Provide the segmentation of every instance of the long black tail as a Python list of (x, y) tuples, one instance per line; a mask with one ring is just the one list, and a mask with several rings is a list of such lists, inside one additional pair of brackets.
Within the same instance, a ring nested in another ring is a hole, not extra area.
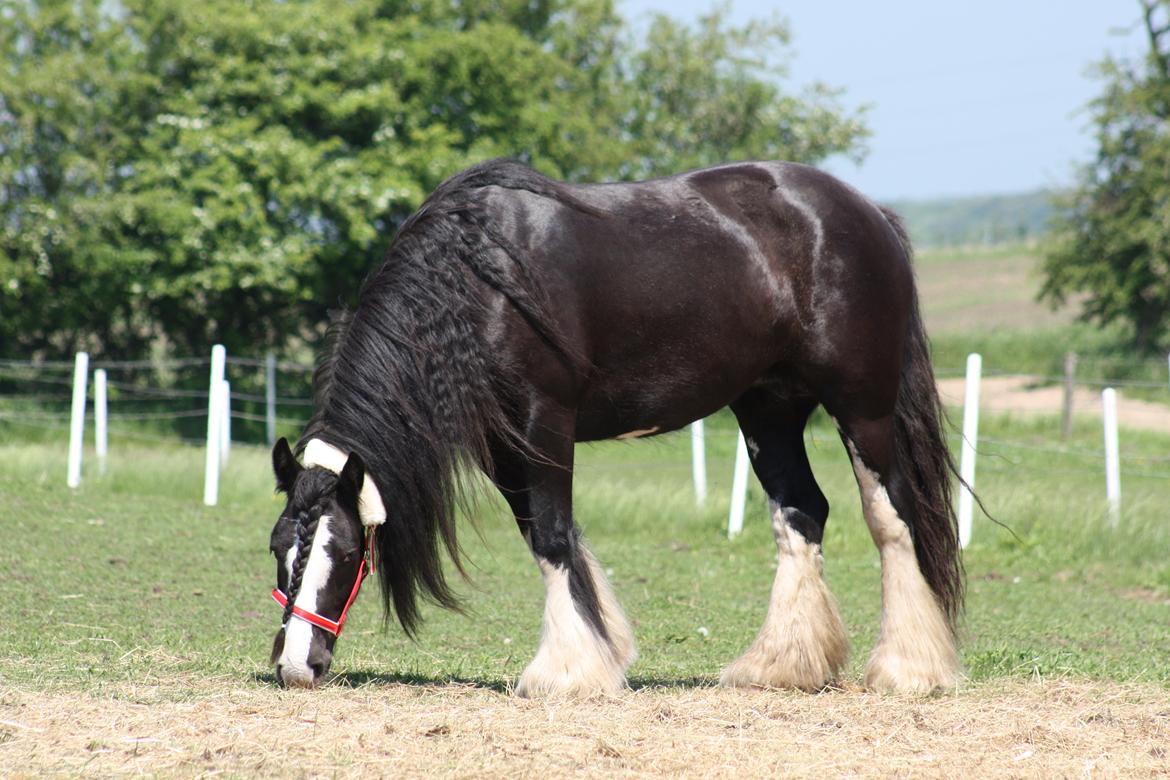
[[(937, 389), (930, 356), (929, 345), (915, 296), (911, 317), (910, 332), (905, 348), (900, 389), (895, 408), (895, 444), (897, 461), (907, 476), (916, 512), (913, 535), (919, 567), (953, 627), (962, 612), (964, 593), (964, 578), (957, 524), (952, 497), (952, 479), (959, 475), (945, 437), (946, 417)], [(895, 213), (882, 209), (910, 257), (911, 245), (904, 227)]]

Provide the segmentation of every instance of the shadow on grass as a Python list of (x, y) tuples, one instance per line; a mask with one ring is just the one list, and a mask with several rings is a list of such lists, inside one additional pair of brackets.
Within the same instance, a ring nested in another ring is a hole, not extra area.
[[(356, 688), (370, 686), (382, 686), (405, 685), (424, 687), (453, 686), (478, 688), (504, 693), (508, 692), (509, 686), (499, 680), (473, 679), (453, 675), (439, 676), (431, 676), (412, 674), (392, 674), (361, 671), (333, 673), (325, 684), (326, 687), (335, 687)], [(278, 687), (274, 673), (253, 673), (252, 678), (256, 684), (272, 687)]]
[(659, 678), (651, 678), (635, 677), (628, 680), (628, 687), (633, 691), (690, 688), (707, 688), (714, 687), (718, 684), (715, 679), (703, 677)]
[[(415, 674), (383, 673), (364, 671), (350, 671), (331, 675), (326, 686), (357, 688), (371, 686), (375, 687), (405, 685), (425, 688), (449, 686), (482, 689), (510, 695), (513, 685), (494, 679), (471, 678), (454, 675), (435, 676)], [(628, 680), (629, 688), (634, 691), (701, 688), (715, 687), (717, 683), (714, 679), (702, 677), (664, 678), (636, 677)], [(274, 673), (256, 673), (252, 676), (255, 683), (271, 687), (278, 687)]]

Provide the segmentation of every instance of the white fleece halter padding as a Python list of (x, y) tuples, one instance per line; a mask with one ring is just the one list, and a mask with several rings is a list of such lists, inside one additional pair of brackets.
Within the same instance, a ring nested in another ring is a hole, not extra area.
[[(339, 449), (319, 439), (312, 439), (307, 444), (304, 451), (304, 467), (316, 466), (325, 468), (339, 475), (348, 460), (347, 455)], [(359, 498), (359, 517), (364, 526), (375, 526), (383, 524), (387, 515), (382, 499), (375, 483), (367, 473), (363, 480)]]

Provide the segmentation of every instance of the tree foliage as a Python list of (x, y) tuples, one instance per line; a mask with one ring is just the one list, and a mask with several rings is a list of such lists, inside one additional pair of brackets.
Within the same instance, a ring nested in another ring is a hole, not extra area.
[(836, 102), (838, 91), (819, 83), (808, 86), (800, 95), (786, 94), (779, 86), (786, 73), (782, 57), (789, 42), (789, 28), (778, 18), (750, 22), (741, 28), (727, 29), (722, 11), (716, 10), (690, 28), (665, 15), (656, 16), (650, 26), (644, 46), (633, 52), (625, 66), (628, 113), (623, 124), (631, 138), (632, 159), (622, 168), (636, 176), (660, 175), (737, 159), (781, 159), (815, 162), (844, 151), (859, 160), (866, 131), (860, 116), (844, 116)]
[(1045, 259), (1041, 297), (1060, 305), (1071, 296), (1082, 295), (1082, 317), (1104, 324), (1124, 323), (1131, 328), (1134, 345), (1144, 351), (1166, 343), (1170, 337), (1170, 0), (1141, 0), (1150, 53), (1139, 63), (1107, 60), (1099, 67), (1106, 84), (1103, 94), (1091, 104), (1098, 148), (1095, 159), (1081, 170), (1078, 187), (1057, 204), (1062, 210), (1056, 219), (1054, 239)]
[(866, 128), (821, 85), (797, 96), (785, 92), (771, 61), (787, 43), (784, 27), (772, 23), (733, 28), (716, 12), (694, 29), (658, 17), (645, 40), (634, 38), (608, 0), (357, 0), (353, 2), (254, 0), (125, 0), (112, 6), (99, 0), (0, 0), (0, 355), (58, 352), (84, 346), (108, 356), (140, 355), (152, 350), (202, 352), (215, 340), (249, 353), (310, 336), (329, 308), (351, 300), (364, 274), (374, 267), (396, 227), (444, 177), (476, 161), (499, 155), (515, 156), (552, 175), (575, 179), (641, 176), (734, 158), (777, 157), (813, 162), (835, 152), (858, 154)]

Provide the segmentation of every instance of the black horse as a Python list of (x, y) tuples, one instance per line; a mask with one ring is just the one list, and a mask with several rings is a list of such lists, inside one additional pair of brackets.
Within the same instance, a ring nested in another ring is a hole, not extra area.
[(666, 433), (730, 405), (748, 441), (753, 466), (770, 499), (779, 563), (766, 620), (754, 644), (722, 674), (724, 684), (818, 688), (833, 680), (847, 656), (847, 641), (835, 601), (822, 580), (821, 543), (829, 507), (811, 472), (801, 432), (818, 403), (832, 416), (851, 455), (867, 523), (881, 556), (883, 607), (879, 640), (866, 669), (867, 685), (923, 693), (955, 684), (959, 671), (953, 632), (964, 590), (950, 486), (953, 469), (917, 302), (908, 238), (897, 217), (838, 180), (809, 166), (775, 162), (732, 164), (641, 183), (572, 185), (550, 180), (515, 162), (493, 160), (449, 178), (401, 227), (381, 267), (364, 282), (356, 310), (333, 323), (331, 347), (315, 378), (316, 410), (301, 439), (302, 466), (283, 439), (272, 453), (277, 482), (289, 500), (271, 535), (285, 617), (272, 657), (282, 685), (314, 686), (328, 670), (337, 633), (370, 557), (378, 562), (384, 604), (411, 634), (417, 626), (419, 590), (446, 607), (458, 605), (443, 576), (441, 546), (459, 564), (455, 516), (464, 476), (480, 468), (503, 493), (545, 579), (547, 598), (540, 648), (516, 685), (521, 695), (618, 691), (635, 652), (631, 629), (572, 517), (574, 442)]

